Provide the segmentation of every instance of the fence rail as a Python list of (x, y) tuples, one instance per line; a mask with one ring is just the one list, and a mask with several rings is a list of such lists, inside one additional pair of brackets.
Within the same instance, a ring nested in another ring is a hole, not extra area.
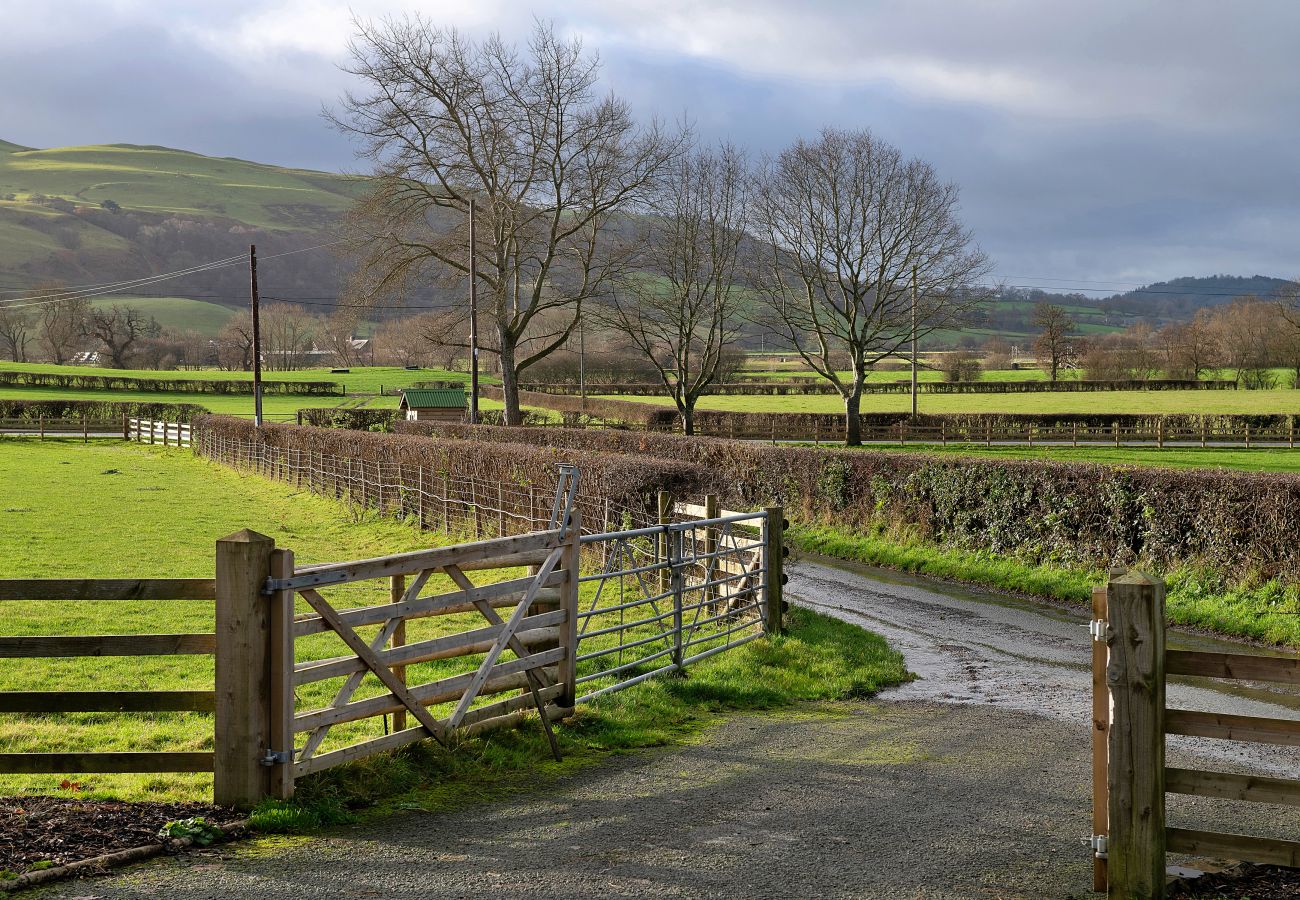
[(123, 437), (138, 443), (159, 444), (165, 446), (190, 446), (192, 438), (191, 425), (180, 423), (131, 418), (126, 420)]
[[(149, 690), (63, 691), (51, 685), (42, 690), (0, 691), (0, 713), (43, 714), (87, 712), (128, 714), (174, 711), (214, 711), (218, 703), (216, 690), (189, 691)], [(71, 601), (216, 601), (217, 593), (214, 579), (0, 579), (0, 601), (56, 603), (61, 605)], [(215, 633), (186, 634), (74, 635), (0, 636), (0, 659), (139, 656), (211, 655), (217, 652)], [(0, 752), (0, 773), (12, 774), (193, 772), (214, 772), (214, 755), (210, 752), (156, 751), (125, 752)]]
[(1166, 766), (1165, 741), (1168, 734), (1284, 745), (1300, 745), (1300, 721), (1166, 708), (1166, 682), (1170, 675), (1300, 684), (1300, 660), (1290, 657), (1165, 649), (1164, 582), (1145, 575), (1114, 570), (1109, 585), (1094, 592), (1093, 649), (1094, 716), (1094, 890), (1106, 890), (1110, 898), (1164, 897), (1166, 852), (1235, 859), (1255, 863), (1300, 867), (1300, 841), (1166, 826), (1166, 793), (1300, 806), (1300, 780)]
[(114, 419), (79, 417), (49, 417), (40, 415), (35, 418), (0, 418), (0, 433), (34, 434), (43, 439), (47, 435), (81, 435), (86, 442), (91, 435), (118, 434), (126, 435), (125, 419)]

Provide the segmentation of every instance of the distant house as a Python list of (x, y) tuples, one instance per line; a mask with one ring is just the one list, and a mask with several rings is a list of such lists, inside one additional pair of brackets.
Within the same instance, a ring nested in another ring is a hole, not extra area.
[(402, 398), (399, 405), (399, 411), (403, 411), (407, 421), (430, 421), (459, 422), (463, 421), (467, 408), (466, 394), (463, 388), (422, 389), (412, 388), (402, 390)]

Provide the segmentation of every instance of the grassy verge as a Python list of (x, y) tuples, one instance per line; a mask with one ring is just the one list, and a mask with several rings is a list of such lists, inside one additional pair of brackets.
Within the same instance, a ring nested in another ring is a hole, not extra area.
[[(904, 534), (894, 534), (881, 529), (869, 534), (852, 534), (828, 527), (796, 527), (787, 532), (788, 539), (800, 549), (829, 556), (908, 572), (1058, 600), (1081, 606), (1089, 602), (1091, 588), (1106, 581), (1103, 570), (1030, 562), (990, 552), (938, 547)], [(1288, 647), (1300, 647), (1300, 588), (1275, 579), (1232, 585), (1215, 573), (1185, 567), (1161, 573), (1167, 580), (1166, 612), (1171, 623), (1205, 629), (1227, 636), (1245, 638)]]
[(1247, 471), (1300, 472), (1300, 449), (1267, 448), (1245, 449), (1220, 448), (1078, 447), (1042, 445), (1032, 447), (985, 447), (981, 445), (951, 445), (908, 444), (905, 448), (897, 445), (867, 445), (856, 449), (866, 452), (881, 451), (897, 452), (902, 451), (938, 455), (1007, 459), (1043, 459), (1115, 465), (1137, 465), (1179, 468), (1214, 468)]

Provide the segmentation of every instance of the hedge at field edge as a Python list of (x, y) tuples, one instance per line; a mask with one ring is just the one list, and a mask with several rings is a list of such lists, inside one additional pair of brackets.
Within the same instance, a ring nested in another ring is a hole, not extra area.
[(1296, 581), (1300, 554), (1300, 475), (1110, 465), (1039, 460), (1003, 460), (884, 451), (863, 452), (793, 447), (679, 435), (599, 430), (503, 428), (432, 423), (398, 423), (400, 433), (422, 434), (463, 447), (470, 441), (497, 449), (505, 443), (547, 446), (561, 459), (583, 465), (588, 456), (622, 452), (643, 459), (689, 461), (693, 475), (680, 483), (696, 493), (678, 495), (692, 500), (707, 492), (718, 492), (725, 507), (748, 510), (775, 500), (785, 504), (792, 520), (861, 531), (883, 526), (913, 528), (919, 537), (943, 546), (1010, 554), (1030, 561), (1099, 567), (1140, 561), (1166, 571), (1181, 565), (1202, 566), (1240, 580), (1278, 576)]
[(99, 421), (120, 420), (122, 416), (176, 422), (186, 422), (208, 411), (200, 405), (153, 402), (48, 399), (40, 400), (14, 399), (0, 399), (0, 419), (19, 419), (35, 421), (43, 417), (50, 419), (86, 419)]

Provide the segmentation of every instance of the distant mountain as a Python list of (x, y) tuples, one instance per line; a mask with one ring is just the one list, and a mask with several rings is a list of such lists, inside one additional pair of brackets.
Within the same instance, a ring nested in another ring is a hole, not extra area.
[(1243, 296), (1255, 296), (1266, 298), (1277, 297), (1292, 283), (1285, 279), (1261, 275), (1245, 276), (1217, 275), (1206, 277), (1185, 277), (1154, 283), (1143, 288), (1112, 296), (1099, 302), (1102, 307), (1113, 311), (1151, 318), (1189, 319), (1202, 307), (1224, 304)]
[[(260, 164), (232, 158), (216, 158), (164, 147), (121, 144), (37, 150), (0, 140), (0, 288), (24, 288), (51, 278), (74, 284), (143, 277), (245, 252), (251, 242), (265, 255), (313, 246), (330, 239), (342, 216), (366, 188), (362, 178)], [(265, 272), (268, 290), (331, 297), (338, 291), (338, 263), (328, 250), (284, 256)], [(167, 283), (166, 292), (191, 293), (222, 303), (239, 302), (247, 296), (247, 274), (234, 267)]]

